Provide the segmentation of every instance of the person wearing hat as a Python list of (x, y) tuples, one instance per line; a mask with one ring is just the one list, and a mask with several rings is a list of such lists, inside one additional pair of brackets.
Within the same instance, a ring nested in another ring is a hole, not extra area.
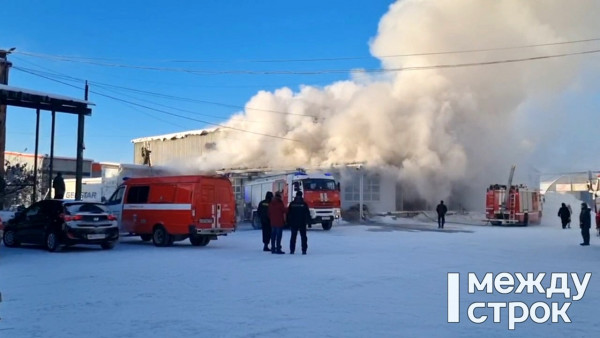
[(268, 191), (265, 196), (265, 199), (259, 203), (257, 211), (261, 224), (262, 234), (263, 247), (263, 251), (268, 252), (272, 250), (269, 247), (269, 243), (271, 239), (271, 227), (269, 218), (268, 213), (268, 208), (271, 201), (273, 197), (273, 193), (270, 191)]
[(293, 201), (289, 204), (288, 208), (287, 221), (291, 231), (290, 246), (290, 254), (294, 254), (295, 251), (296, 241), (298, 230), (300, 233), (302, 254), (305, 255), (307, 251), (307, 224), (309, 224), (311, 219), (309, 208), (307, 204), (304, 200), (302, 191), (297, 191), (296, 195)]
[(581, 210), (579, 218), (580, 220), (580, 226), (583, 239), (583, 243), (579, 244), (583, 246), (588, 246), (590, 241), (590, 235), (591, 219), (590, 208), (588, 208), (586, 203), (584, 201), (581, 205)]
[(274, 198), (270, 203), (268, 208), (268, 212), (271, 228), (271, 250), (272, 254), (282, 254), (286, 253), (281, 250), (281, 244), (283, 227), (285, 223), (286, 219), (286, 209), (281, 196), (281, 192), (276, 192)]

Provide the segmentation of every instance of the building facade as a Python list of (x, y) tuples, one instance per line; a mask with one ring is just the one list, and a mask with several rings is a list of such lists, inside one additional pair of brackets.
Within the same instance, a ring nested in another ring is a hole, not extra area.
[[(426, 205), (422, 203), (407, 202), (403, 197), (401, 186), (393, 175), (378, 172), (375, 168), (357, 170), (351, 168), (347, 170), (328, 169), (341, 184), (342, 210), (357, 208), (360, 201), (360, 195), (361, 175), (363, 175), (362, 182), (363, 203), (370, 213), (383, 213), (404, 210), (406, 206), (423, 209)], [(133, 160), (135, 164), (150, 164), (154, 166), (171, 166), (181, 161), (199, 157), (216, 150), (219, 142), (228, 134), (218, 129), (199, 130), (139, 138), (132, 140), (134, 147)], [(244, 177), (234, 177), (232, 181), (236, 198), (240, 203), (239, 209), (243, 208), (244, 199), (243, 195)]]
[[(60, 157), (54, 157), (52, 162), (48, 155), (38, 155), (36, 160), (35, 154), (22, 153), (5, 151), (5, 169), (10, 166), (18, 165), (22, 167), (24, 166), (24, 170), (32, 174), (37, 160), (38, 182), (36, 193), (33, 190), (33, 186), (29, 187), (24, 187), (24, 190), (16, 196), (8, 196), (5, 205), (13, 203), (15, 198), (19, 200), (19, 204), (23, 204), (28, 205), (33, 202), (44, 198), (49, 193), (53, 177), (60, 171), (64, 178), (75, 178), (76, 172), (76, 158)], [(83, 177), (90, 177), (92, 173), (92, 160), (88, 159), (83, 159)], [(52, 163), (52, 174), (50, 173), (51, 167)], [(7, 172), (7, 175), (11, 173)]]

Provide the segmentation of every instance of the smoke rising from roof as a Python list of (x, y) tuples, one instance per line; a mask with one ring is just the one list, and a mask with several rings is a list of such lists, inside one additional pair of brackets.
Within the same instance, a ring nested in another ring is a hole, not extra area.
[[(463, 200), (463, 205), (481, 205), (484, 187), (492, 183), (505, 183), (511, 163), (518, 163), (517, 176), (530, 171), (531, 161), (544, 166), (549, 144), (566, 120), (565, 113), (556, 108), (564, 99), (564, 93), (581, 86), (583, 72), (598, 71), (591, 63), (596, 56), (586, 55), (494, 65), (392, 72), (372, 74), (355, 70), (348, 81), (336, 82), (322, 88), (302, 86), (297, 93), (286, 87), (271, 92), (260, 91), (245, 106), (314, 116), (283, 115), (248, 109), (232, 117), (226, 124), (232, 127), (292, 139), (298, 142), (224, 130), (228, 136), (217, 145), (218, 153), (200, 159), (202, 168), (327, 166), (335, 163), (365, 161), (414, 188), (420, 197), (432, 201), (449, 198)], [(587, 39), (600, 32), (600, 2), (591, 0), (571, 2), (555, 1), (404, 0), (392, 4), (380, 21), (377, 34), (369, 43), (372, 56), (379, 58), (384, 69), (493, 61), (566, 53), (599, 48), (600, 44), (576, 44), (462, 53), (437, 54), (405, 57), (388, 57), (400, 54), (485, 49)], [(476, 191), (479, 196), (472, 201), (468, 198)]]

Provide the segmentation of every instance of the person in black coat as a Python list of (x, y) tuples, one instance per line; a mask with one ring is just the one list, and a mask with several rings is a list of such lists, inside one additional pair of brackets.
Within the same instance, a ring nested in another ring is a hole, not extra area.
[(589, 244), (590, 238), (591, 216), (590, 212), (590, 208), (588, 208), (586, 203), (585, 202), (581, 204), (581, 210), (579, 218), (580, 218), (580, 226), (583, 239), (583, 243), (579, 244), (583, 246), (588, 246)]
[(567, 227), (570, 222), (571, 213), (565, 203), (562, 203), (561, 207), (559, 208), (558, 215), (561, 219), (562, 227), (564, 229)]
[(270, 252), (271, 250), (268, 246), (271, 239), (271, 229), (270, 220), (268, 216), (268, 208), (271, 201), (273, 197), (273, 192), (268, 191), (265, 196), (264, 200), (260, 202), (257, 211), (257, 213), (260, 219), (262, 231), (263, 251)]
[(441, 203), (437, 205), (436, 210), (438, 217), (438, 228), (442, 228), (443, 229), (445, 222), (445, 216), (447, 212), (447, 208), (443, 200), (440, 202)]
[(294, 254), (295, 250), (297, 233), (300, 232), (302, 254), (305, 255), (307, 250), (307, 224), (310, 224), (311, 218), (309, 208), (303, 198), (303, 192), (298, 191), (293, 201), (289, 204), (288, 209), (287, 223), (290, 227), (291, 232), (290, 245), (290, 254)]
[(63, 199), (66, 189), (64, 180), (61, 172), (58, 172), (56, 177), (54, 178), (52, 186), (54, 189), (54, 199)]

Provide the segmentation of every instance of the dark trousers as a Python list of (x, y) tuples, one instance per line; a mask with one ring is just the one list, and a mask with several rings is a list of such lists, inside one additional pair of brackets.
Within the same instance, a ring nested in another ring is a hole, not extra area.
[(283, 227), (272, 227), (271, 230), (271, 250), (274, 251), (281, 250), (281, 244)]
[(271, 240), (271, 228), (270, 223), (263, 223), (261, 224), (262, 232), (262, 240), (264, 245), (267, 247)]
[(582, 227), (581, 232), (583, 239), (583, 243), (585, 244), (589, 244), (590, 240), (590, 228), (583, 228)]
[(443, 228), (445, 223), (445, 215), (438, 215), (438, 228)]
[(302, 252), (306, 252), (307, 248), (307, 231), (306, 224), (300, 226), (292, 225), (290, 227), (291, 232), (290, 245), (290, 251), (292, 254), (295, 250), (296, 244), (296, 240), (298, 231), (300, 232)]

